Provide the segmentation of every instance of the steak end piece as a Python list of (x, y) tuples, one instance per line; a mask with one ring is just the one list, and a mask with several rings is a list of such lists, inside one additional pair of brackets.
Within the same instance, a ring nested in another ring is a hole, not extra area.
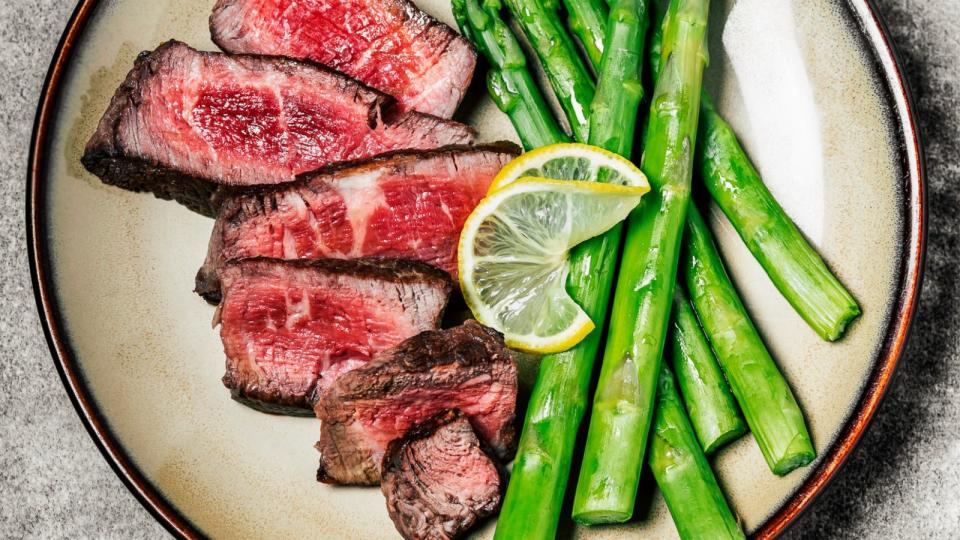
[(466, 219), (486, 193), (495, 175), (521, 151), (516, 145), (502, 142), (475, 146), (452, 146), (434, 150), (398, 152), (350, 164), (343, 164), (300, 176), (297, 181), (276, 186), (265, 186), (238, 191), (226, 199), (213, 229), (206, 259), (196, 278), (196, 291), (213, 303), (219, 301), (220, 286), (216, 270), (226, 261), (252, 257), (267, 257), (289, 259), (381, 257), (421, 261), (446, 271), (457, 280), (457, 251), (460, 233)]
[(169, 41), (151, 52), (142, 53), (112, 99), (94, 134), (88, 142), (81, 163), (105, 182), (128, 190), (153, 192), (160, 198), (177, 200), (193, 210), (215, 217), (222, 186), (262, 185), (292, 181), (297, 175), (337, 162), (361, 159), (400, 149), (429, 149), (446, 145), (472, 143), (475, 133), (468, 126), (427, 115), (400, 112), (392, 98), (326, 68), (285, 58), (201, 52), (177, 41)]
[(476, 435), (468, 419), (458, 411), (447, 411), (426, 422), (415, 426), (404, 437), (389, 443), (383, 462), (381, 488), (386, 500), (388, 512), (400, 534), (408, 540), (451, 539), (458, 537), (481, 520), (497, 512), (501, 504), (505, 482), (500, 468)]
[(372, 87), (397, 98), (403, 108), (447, 118), (455, 112), (471, 81), (478, 57), (471, 44), (448, 26), (429, 16), (407, 0), (218, 0), (209, 19), (212, 40), (226, 52), (277, 55), (314, 61), (351, 76)]
[(267, 259), (249, 259), (225, 265), (221, 273), (224, 295), (219, 310), (221, 335), (226, 357), (226, 373), (222, 380), (237, 400), (266, 412), (309, 415), (316, 390), (331, 384), (336, 377), (369, 361), (374, 355), (426, 330), (437, 328), (452, 288), (449, 277), (441, 271), (420, 263), (395, 260), (355, 260), (279, 261)]
[(490, 446), (497, 457), (506, 462), (515, 449), (515, 415), (517, 388), (517, 366), (511, 353), (504, 345), (502, 334), (473, 321), (467, 321), (463, 325), (443, 331), (427, 331), (377, 355), (370, 363), (343, 375), (320, 394), (313, 409), (321, 422), (320, 438), (316, 446), (321, 455), (318, 480), (328, 483), (374, 485), (380, 481), (380, 468), (388, 443), (405, 435), (413, 425), (427, 420), (447, 409), (459, 409), (468, 418), (482, 440)]

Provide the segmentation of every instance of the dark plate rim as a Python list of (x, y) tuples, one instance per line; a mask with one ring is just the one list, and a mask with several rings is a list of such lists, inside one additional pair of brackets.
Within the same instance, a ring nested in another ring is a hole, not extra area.
[[(891, 318), (878, 361), (851, 416), (817, 467), (794, 495), (779, 508), (754, 534), (754, 538), (773, 538), (784, 532), (827, 486), (851, 454), (870, 423), (892, 380), (895, 370), (904, 351), (918, 303), (923, 274), (926, 242), (926, 185), (922, 146), (911, 93), (889, 33), (872, 0), (846, 0), (861, 24), (861, 30), (873, 49), (878, 71), (895, 106), (894, 110), (906, 160), (908, 178), (904, 179), (906, 195), (904, 259), (902, 263), (899, 299)], [(64, 331), (52, 285), (45, 243), (46, 235), (41, 196), (46, 177), (46, 151), (50, 142), (50, 128), (55, 116), (62, 82), (75, 47), (100, 0), (80, 0), (61, 37), (42, 87), (30, 145), (26, 198), (26, 224), (29, 264), (41, 324), (56, 367), (69, 396), (85, 427), (108, 463), (138, 501), (173, 535), (185, 538), (200, 538), (204, 535), (162, 495), (137, 466), (110, 430), (84, 381)]]

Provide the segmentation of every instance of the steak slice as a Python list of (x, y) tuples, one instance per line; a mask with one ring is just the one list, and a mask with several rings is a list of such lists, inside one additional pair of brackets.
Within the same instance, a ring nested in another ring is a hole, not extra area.
[(514, 450), (514, 423), (517, 388), (517, 367), (500, 334), (473, 321), (468, 321), (461, 326), (442, 331), (427, 331), (377, 355), (371, 362), (339, 377), (330, 387), (320, 393), (313, 410), (321, 421), (320, 439), (316, 446), (321, 454), (318, 480), (329, 483), (373, 485), (380, 481), (380, 469), (388, 443), (401, 437), (415, 424), (428, 420), (444, 410), (454, 408), (461, 410), (469, 419), (481, 438), (489, 444), (498, 457), (505, 460)]
[(296, 182), (237, 192), (224, 201), (210, 241), (207, 258), (196, 279), (196, 291), (209, 300), (216, 302), (220, 293), (216, 269), (225, 261), (257, 256), (290, 259), (380, 257), (420, 260), (457, 276), (457, 250), (460, 233), (466, 219), (486, 193), (493, 178), (505, 164), (519, 153), (519, 148), (508, 142), (474, 147), (447, 147), (439, 150), (401, 153), (301, 176)]
[(389, 444), (383, 463), (381, 489), (386, 498), (388, 512), (400, 534), (408, 540), (444, 540), (456, 538), (480, 520), (495, 513), (501, 504), (503, 489), (503, 479), (498, 465), (485, 450), (466, 417), (457, 411), (447, 411), (426, 422), (413, 427), (404, 438), (393, 441)]
[(469, 85), (476, 65), (476, 54), (472, 46), (449, 27), (426, 14), (407, 0), (218, 0), (209, 21), (213, 41), (226, 52), (277, 55), (309, 60), (331, 67), (389, 95), (395, 96), (404, 108), (448, 118), (454, 113)]
[(293, 180), (296, 175), (336, 162), (365, 158), (399, 149), (427, 149), (452, 144), (472, 143), (474, 132), (465, 125), (417, 113), (399, 113), (390, 98), (342, 75), (312, 64), (274, 57), (237, 56), (197, 51), (182, 43), (170, 40), (151, 53), (142, 53), (116, 93), (87, 146), (81, 163), (106, 183), (135, 191), (151, 191), (162, 199), (174, 199), (205, 215), (216, 215), (218, 186), (273, 184)]
[(374, 355), (426, 330), (437, 328), (452, 286), (446, 274), (421, 263), (392, 260), (318, 260), (309, 262), (250, 259), (225, 265), (221, 271), (224, 295), (219, 311), (222, 341), (227, 359), (223, 384), (231, 389), (234, 398), (266, 412), (309, 415), (316, 387), (328, 384), (339, 375), (366, 362)]

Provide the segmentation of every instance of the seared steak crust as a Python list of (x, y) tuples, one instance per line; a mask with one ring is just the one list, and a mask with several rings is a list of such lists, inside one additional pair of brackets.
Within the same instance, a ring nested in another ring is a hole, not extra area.
[(164, 199), (174, 199), (203, 214), (216, 215), (220, 186), (271, 184), (294, 180), (296, 175), (340, 161), (364, 158), (399, 149), (426, 149), (452, 144), (469, 144), (475, 135), (468, 126), (417, 113), (401, 113), (391, 98), (342, 75), (315, 65), (283, 58), (199, 52), (178, 41), (169, 41), (153, 51), (142, 53), (112, 99), (81, 159), (85, 167), (105, 182), (134, 191), (150, 191)]
[(196, 291), (212, 302), (218, 301), (220, 292), (216, 269), (225, 261), (260, 256), (286, 259), (384, 257), (419, 260), (445, 270), (457, 279), (456, 257), (460, 231), (467, 217), (486, 193), (493, 178), (506, 163), (519, 154), (520, 149), (510, 142), (473, 146), (454, 146), (424, 151), (404, 151), (349, 164), (340, 164), (298, 177), (297, 181), (276, 186), (258, 186), (237, 191), (225, 200), (213, 230), (206, 260), (196, 277)]
[(213, 41), (226, 52), (278, 55), (309, 60), (331, 67), (389, 95), (395, 96), (404, 108), (448, 118), (454, 113), (470, 83), (476, 63), (476, 54), (472, 46), (451, 28), (431, 17), (406, 0), (218, 0), (209, 21)]
[(403, 436), (410, 427), (429, 418), (446, 409), (458, 408), (467, 416), (479, 435), (501, 459), (506, 460), (514, 452), (517, 368), (511, 353), (504, 345), (502, 335), (472, 320), (458, 327), (441, 331), (427, 331), (377, 355), (371, 362), (338, 378), (327, 390), (320, 393), (313, 410), (321, 421), (320, 441), (316, 444), (321, 456), (318, 480), (330, 483), (373, 485), (379, 481), (383, 456), (389, 442)]
[(390, 443), (383, 460), (381, 489), (386, 497), (388, 512), (401, 535), (408, 540), (446, 540), (456, 538), (480, 520), (495, 513), (500, 506), (505, 482), (498, 464), (490, 456), (476, 435), (467, 418), (458, 411), (445, 411), (436, 417), (412, 428), (406, 436)]
[(225, 265), (220, 272), (225, 294), (219, 310), (221, 335), (227, 360), (224, 381), (235, 399), (268, 412), (309, 415), (315, 390), (332, 382), (337, 376), (366, 362), (375, 354), (423, 331), (437, 327), (452, 287), (449, 277), (441, 271), (420, 263), (395, 260), (343, 260), (279, 261), (267, 259), (249, 259)]

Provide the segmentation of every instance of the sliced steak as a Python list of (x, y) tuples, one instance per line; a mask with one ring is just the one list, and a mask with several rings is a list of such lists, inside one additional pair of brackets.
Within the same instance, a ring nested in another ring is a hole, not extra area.
[(469, 321), (458, 327), (442, 331), (428, 331), (376, 356), (373, 361), (341, 376), (328, 388), (319, 394), (314, 410), (321, 423), (320, 438), (317, 447), (321, 454), (318, 480), (329, 483), (373, 485), (380, 481), (380, 467), (389, 442), (404, 436), (411, 427), (451, 408), (459, 409), (468, 417), (482, 439), (489, 444), (498, 457), (505, 460), (514, 450), (514, 423), (517, 387), (517, 367), (500, 334), (473, 321)]
[(470, 83), (476, 63), (476, 54), (472, 46), (449, 27), (426, 14), (407, 0), (218, 0), (209, 20), (213, 41), (226, 52), (278, 55), (314, 61), (347, 74), (374, 88), (397, 98), (404, 108), (448, 118), (454, 113)]
[(250, 259), (227, 264), (221, 270), (224, 295), (219, 311), (222, 341), (227, 359), (224, 385), (231, 389), (234, 398), (267, 412), (309, 414), (315, 389), (328, 384), (337, 376), (368, 361), (372, 356), (426, 330), (437, 328), (451, 290), (451, 283), (445, 273), (421, 263), (391, 260), (320, 260), (308, 262)]
[(431, 151), (400, 153), (302, 176), (296, 182), (248, 190), (234, 194), (224, 202), (209, 245), (207, 258), (196, 279), (196, 292), (215, 302), (220, 294), (216, 268), (225, 261), (258, 256), (289, 259), (380, 257), (420, 260), (446, 271), (456, 279), (458, 240), (465, 220), (486, 193), (493, 178), (505, 164), (519, 153), (519, 148), (509, 143), (471, 147), (452, 147)]
[(503, 480), (498, 465), (485, 450), (466, 417), (457, 411), (447, 411), (432, 419), (411, 429), (404, 438), (393, 441), (389, 444), (383, 463), (381, 489), (386, 498), (388, 513), (402, 536), (409, 540), (448, 540), (458, 537), (478, 521), (495, 513), (501, 504), (503, 489)]
[(135, 191), (151, 191), (161, 198), (177, 200), (202, 214), (216, 215), (218, 186), (272, 184), (293, 180), (296, 175), (336, 162), (365, 158), (398, 149), (426, 149), (472, 142), (473, 132), (468, 126), (417, 113), (399, 113), (391, 99), (344, 76), (315, 65), (275, 57), (237, 56), (197, 51), (180, 42), (169, 41), (151, 53), (142, 53), (116, 93), (85, 150), (82, 163), (105, 182)]

